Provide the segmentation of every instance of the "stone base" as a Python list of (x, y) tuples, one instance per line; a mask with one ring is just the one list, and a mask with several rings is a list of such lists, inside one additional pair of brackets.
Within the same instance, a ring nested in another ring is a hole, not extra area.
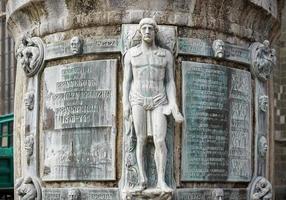
[(141, 191), (136, 191), (136, 189), (126, 189), (122, 191), (122, 200), (171, 200), (173, 195), (173, 191), (171, 192), (166, 192), (156, 188), (148, 188), (148, 189)]

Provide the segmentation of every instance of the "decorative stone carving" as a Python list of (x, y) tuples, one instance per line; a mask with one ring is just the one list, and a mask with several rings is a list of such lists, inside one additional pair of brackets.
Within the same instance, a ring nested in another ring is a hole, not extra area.
[(81, 198), (81, 191), (77, 188), (70, 188), (68, 191), (68, 200), (80, 200)]
[(212, 193), (212, 200), (223, 200), (224, 198), (224, 193), (223, 189), (219, 188), (217, 188), (213, 190)]
[(42, 196), (41, 191), (41, 187), (39, 182), (37, 178), (29, 176), (30, 177), (21, 178), (17, 179), (15, 184), (15, 188), (16, 192), (20, 197), (23, 200), (39, 200), (43, 199), (40, 197)]
[(258, 144), (259, 142), (258, 147), (259, 156), (264, 157), (265, 157), (268, 150), (268, 146), (266, 137), (265, 136), (261, 136), (259, 139)]
[(260, 110), (263, 112), (267, 112), (268, 108), (268, 96), (264, 95), (263, 95), (259, 97), (259, 102), (258, 100)]
[(28, 92), (27, 94), (26, 92), (25, 100), (24, 98), (26, 108), (31, 111), (32, 109), (33, 111), (34, 105), (34, 93), (32, 92)]
[[(158, 30), (155, 37), (156, 42), (158, 46), (165, 48), (171, 51), (172, 52), (176, 52), (177, 45), (175, 37), (176, 35), (176, 29), (172, 26), (167, 26), (159, 25), (161, 26), (157, 26)], [(139, 30), (138, 29), (138, 25), (131, 24), (127, 24), (122, 26), (122, 53), (124, 53), (129, 49), (140, 44), (142, 39), (142, 35), (141, 35)]]
[(218, 39), (214, 41), (212, 46), (214, 53), (214, 57), (221, 58), (223, 58), (224, 57), (225, 45), (223, 41), (219, 39)]
[[(141, 35), (141, 40), (140, 44), (127, 50), (124, 59), (123, 101), (123, 110), (125, 122), (127, 124), (126, 133), (129, 134), (134, 127), (136, 138), (136, 156), (138, 167), (138, 180), (139, 184), (136, 187), (129, 191), (129, 198), (134, 195), (138, 198), (153, 196), (149, 198), (156, 199), (159, 195), (167, 196), (163, 199), (169, 199), (173, 190), (165, 183), (165, 173), (167, 152), (165, 140), (166, 135), (167, 121), (166, 116), (172, 114), (176, 122), (182, 122), (183, 118), (176, 103), (176, 96), (175, 85), (173, 75), (173, 55), (167, 50), (159, 47), (155, 40), (158, 27), (154, 19), (150, 18), (143, 18), (139, 24), (139, 31)], [(144, 149), (148, 138), (152, 138), (155, 146), (155, 159), (157, 176), (158, 178), (156, 188), (147, 188), (147, 180), (144, 157)]]
[(264, 40), (263, 44), (256, 42), (252, 44), (250, 48), (251, 50), (251, 70), (254, 75), (262, 81), (265, 81), (269, 79), (273, 70), (273, 69), (276, 64), (276, 53), (275, 49), (270, 49), (270, 44), (268, 40)]
[(33, 154), (34, 144), (34, 137), (31, 135), (27, 136), (26, 136), (24, 143), (25, 143), (26, 157), (28, 165), (30, 163), (30, 159)]
[(271, 183), (265, 178), (260, 176), (255, 178), (251, 185), (249, 196), (249, 199), (252, 200), (271, 200), (272, 198), (272, 187)]
[(17, 50), (16, 51), (16, 55), (17, 61), (22, 67), (27, 77), (30, 77), (35, 75), (40, 69), (43, 63), (44, 57), (44, 48), (42, 40), (38, 37), (35, 37), (23, 36)]
[(71, 52), (74, 54), (81, 54), (82, 52), (82, 48), (83, 44), (82, 46), (82, 40), (77, 36), (73, 36), (75, 37), (71, 38), (70, 43)]

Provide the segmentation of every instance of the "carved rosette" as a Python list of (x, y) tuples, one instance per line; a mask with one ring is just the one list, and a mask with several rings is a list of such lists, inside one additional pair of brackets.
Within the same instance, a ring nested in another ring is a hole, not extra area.
[(42, 193), (41, 186), (40, 182), (37, 177), (29, 176), (25, 177), (22, 177), (16, 180), (15, 187), (16, 192), (20, 197), (21, 199), (26, 200), (41, 200), (42, 198)]
[(260, 176), (257, 176), (252, 182), (250, 186), (249, 195), (249, 200), (271, 200), (272, 198), (272, 186), (270, 182), (264, 177)]
[(31, 77), (38, 73), (42, 67), (43, 66), (44, 56), (44, 45), (42, 40), (38, 37), (33, 37), (25, 36), (23, 37), (22, 37), (21, 41), (16, 51), (16, 56), (18, 64), (22, 67), (27, 77)]
[(265, 81), (269, 79), (272, 73), (273, 69), (276, 64), (276, 53), (275, 49), (270, 48), (268, 39), (267, 41), (266, 39), (263, 43), (264, 44), (257, 42), (253, 43), (250, 47), (251, 59), (251, 70), (252, 74), (262, 81)]

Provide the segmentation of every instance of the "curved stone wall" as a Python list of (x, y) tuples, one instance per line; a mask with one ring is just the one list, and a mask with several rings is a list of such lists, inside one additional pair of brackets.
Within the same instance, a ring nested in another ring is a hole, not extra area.
[[(134, 137), (125, 134), (127, 126), (123, 120), (122, 87), (124, 72), (123, 60), (126, 50), (138, 43), (139, 39), (135, 37), (138, 23), (143, 17), (154, 17), (160, 27), (157, 36), (158, 45), (171, 51), (174, 61), (174, 74), (177, 93), (176, 99), (185, 118), (184, 125), (175, 124), (172, 118), (168, 117), (168, 127), (166, 141), (168, 152), (165, 177), (168, 185), (174, 189), (172, 199), (209, 199), (223, 192), (225, 199), (246, 199), (256, 194), (255, 188), (267, 175), (268, 166), (267, 159), (268, 154), (264, 147), (271, 136), (269, 132), (268, 86), (273, 65), (276, 61), (275, 52), (266, 40), (274, 41), (279, 27), (279, 12), (277, 2), (249, 0), (212, 1), (180, 0), (175, 1), (97, 0), (60, 1), (46, 0), (8, 0), (6, 10), (8, 28), (16, 41), (17, 69), (15, 107), (15, 178), (26, 177), (27, 181), (20, 180), (17, 188), (25, 187), (28, 183), (38, 190), (39, 181), (42, 188), (42, 199), (66, 199), (72, 192), (81, 194), (84, 199), (109, 199), (130, 198), (169, 199), (168, 194), (158, 197), (156, 192), (130, 194), (124, 190), (126, 185), (132, 187), (138, 184), (137, 165), (135, 160)], [(149, 141), (146, 152), (148, 183), (148, 188), (152, 188), (156, 183), (157, 177), (153, 143)], [(215, 44), (223, 46), (223, 55), (217, 54)], [(272, 192), (267, 180), (267, 196)]]

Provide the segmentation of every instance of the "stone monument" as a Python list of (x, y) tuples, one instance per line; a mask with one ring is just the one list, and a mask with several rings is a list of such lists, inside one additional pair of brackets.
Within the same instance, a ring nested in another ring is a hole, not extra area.
[(272, 199), (271, 171), (270, 162), (273, 134), (270, 130), (270, 122), (272, 118), (271, 75), (276, 63), (275, 49), (271, 47), (275, 37), (274, 33), (279, 25), (277, 1), (271, 1), (271, 9), (255, 0), (234, 1), (152, 0), (140, 1), (128, 0), (104, 1), (82, 0), (59, 1), (45, 0), (7, 0), (6, 14), (7, 26), (16, 43), (17, 66), (15, 92), (14, 149), (15, 199), (40, 200), (62, 200), (66, 199), (99, 200), (208, 200), (212, 199), (237, 200)]
[(127, 196), (131, 193), (143, 193), (147, 188), (147, 179), (144, 162), (146, 151), (143, 151), (146, 147), (148, 137), (152, 137), (155, 148), (154, 161), (155, 159), (157, 174), (158, 178), (156, 188), (149, 193), (172, 193), (172, 189), (165, 183), (165, 173), (167, 157), (167, 150), (165, 141), (167, 130), (167, 120), (166, 115), (172, 114), (176, 122), (183, 122), (183, 117), (179, 111), (176, 101), (176, 92), (173, 74), (173, 55), (166, 49), (161, 48), (156, 44), (155, 39), (158, 28), (154, 19), (150, 18), (143, 18), (139, 24), (139, 31), (142, 38), (141, 43), (137, 46), (133, 47), (127, 51), (124, 57), (123, 101), (123, 113), (125, 120), (129, 121), (128, 131), (134, 127), (136, 138), (136, 159), (138, 164), (139, 174), (139, 184), (132, 190), (126, 189)]

